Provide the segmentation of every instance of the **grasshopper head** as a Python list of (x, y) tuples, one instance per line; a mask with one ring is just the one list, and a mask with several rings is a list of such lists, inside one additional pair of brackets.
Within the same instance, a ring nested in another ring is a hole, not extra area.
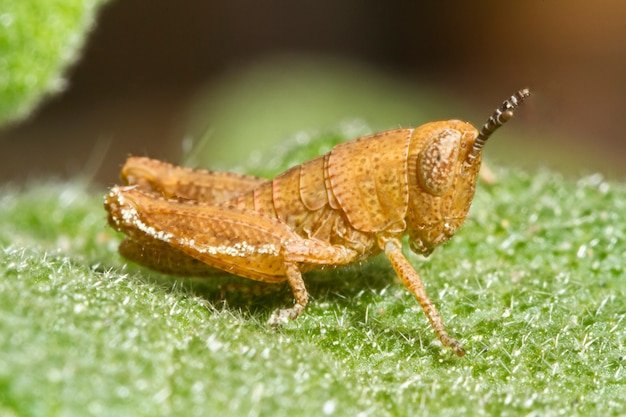
[(523, 89), (504, 102), (492, 115), (482, 128), (480, 132), (469, 123), (453, 120), (429, 123), (416, 128), (413, 134), (409, 151), (409, 204), (407, 212), (407, 223), (411, 248), (414, 252), (427, 256), (432, 252), (434, 248), (450, 239), (462, 224), (470, 208), (480, 167), (483, 146), (492, 133), (513, 117), (514, 111), (530, 93), (528, 89)]

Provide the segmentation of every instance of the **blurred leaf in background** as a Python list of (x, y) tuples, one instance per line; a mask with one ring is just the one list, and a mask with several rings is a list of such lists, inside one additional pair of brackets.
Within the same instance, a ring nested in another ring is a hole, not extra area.
[(414, 126), (430, 120), (454, 115), (461, 116), (462, 103), (451, 109), (450, 100), (439, 91), (411, 84), (409, 80), (391, 77), (366, 65), (314, 55), (282, 55), (266, 58), (238, 71), (233, 71), (198, 91), (190, 117), (189, 130), (194, 138), (203, 138), (197, 143), (185, 143), (188, 164), (207, 167), (212, 166), (224, 169), (243, 162), (253, 153), (274, 153), (274, 146), (297, 133), (301, 135), (307, 132), (315, 136), (339, 129), (348, 134), (347, 138), (352, 139), (367, 133), (356, 127), (352, 134), (344, 129), (349, 125), (366, 124), (376, 131), (393, 128)]
[[(344, 138), (352, 139), (378, 131), (418, 126), (429, 121), (456, 119), (465, 120), (480, 128), (496, 107), (523, 85), (517, 85), (490, 98), (491, 104), (476, 107), (475, 101), (463, 101), (452, 91), (447, 91), (366, 65), (325, 56), (297, 54), (284, 54), (267, 57), (237, 70), (232, 70), (199, 90), (192, 104), (187, 128), (188, 138), (182, 141), (183, 165), (222, 170), (240, 170), (243, 163), (257, 175), (265, 175), (265, 168), (272, 170), (271, 161), (259, 157), (271, 154), (274, 158), (286, 151), (285, 147), (305, 145), (311, 137), (331, 136), (340, 131)], [(498, 133), (498, 139), (490, 142), (488, 159), (503, 165), (529, 168), (548, 167), (575, 177), (595, 172), (612, 173), (612, 169), (600, 149), (590, 148), (557, 131), (535, 128), (540, 107), (545, 104), (542, 92), (531, 89), (535, 96), (516, 117), (517, 121)], [(315, 155), (302, 155), (301, 162), (331, 149), (325, 148)]]
[(42, 99), (49, 95), (62, 91), (65, 86), (64, 71), (67, 67), (76, 61), (90, 28), (94, 25), (95, 16), (98, 9), (107, 0), (0, 0), (0, 125), (26, 117)]

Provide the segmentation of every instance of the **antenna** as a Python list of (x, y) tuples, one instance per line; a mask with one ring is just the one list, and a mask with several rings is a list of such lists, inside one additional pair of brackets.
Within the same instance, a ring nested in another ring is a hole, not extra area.
[(514, 110), (520, 106), (526, 98), (530, 96), (530, 90), (526, 88), (521, 90), (520, 90), (508, 99), (504, 101), (500, 107), (494, 111), (494, 112), (481, 129), (468, 156), (467, 165), (472, 165), (478, 156), (480, 154), (485, 143), (494, 132), (514, 116)]

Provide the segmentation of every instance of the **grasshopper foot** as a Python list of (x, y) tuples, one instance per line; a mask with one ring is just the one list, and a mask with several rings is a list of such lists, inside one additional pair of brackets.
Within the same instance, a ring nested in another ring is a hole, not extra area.
[(295, 303), (293, 307), (288, 309), (283, 309), (275, 311), (270, 317), (268, 321), (269, 325), (275, 328), (285, 324), (290, 320), (294, 320), (298, 318), (303, 311), (308, 301), (308, 294), (303, 280), (301, 274), (296, 265), (288, 263), (285, 267), (288, 282), (293, 292)]
[(292, 308), (276, 310), (270, 317), (267, 324), (274, 328), (277, 328), (285, 324), (289, 321), (295, 320), (301, 314), (305, 307), (299, 304), (295, 304)]
[(440, 339), (443, 345), (450, 348), (458, 357), (463, 357), (466, 353), (460, 342), (455, 339), (451, 337), (446, 335), (445, 337), (440, 337)]

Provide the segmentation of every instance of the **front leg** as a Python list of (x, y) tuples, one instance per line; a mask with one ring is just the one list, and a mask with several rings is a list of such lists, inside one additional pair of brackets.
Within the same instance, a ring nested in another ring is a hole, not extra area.
[(378, 243), (389, 259), (394, 269), (404, 284), (416, 298), (421, 306), (436, 334), (443, 345), (452, 349), (455, 354), (460, 357), (465, 356), (465, 351), (457, 340), (449, 335), (446, 330), (443, 320), (433, 303), (426, 292), (422, 282), (418, 274), (402, 253), (400, 239), (394, 238), (380, 237)]
[[(180, 252), (207, 265), (230, 273), (265, 282), (275, 283), (287, 280), (294, 294), (295, 304), (293, 308), (276, 313), (271, 319), (276, 323), (289, 319), (296, 319), (301, 313), (308, 302), (308, 294), (301, 275), (302, 265), (340, 265), (350, 263), (358, 254), (354, 251), (314, 239), (304, 239), (285, 224), (257, 212), (230, 206), (217, 206), (166, 199), (144, 192), (133, 186), (122, 187), (113, 187), (106, 198), (105, 207), (109, 214), (109, 223), (117, 230), (126, 234), (131, 241), (136, 254), (142, 246), (155, 248), (159, 251), (148, 251), (145, 260), (140, 255), (133, 259), (150, 267), (159, 264), (153, 257), (169, 257), (169, 251)], [(177, 254), (171, 259), (183, 259)]]

